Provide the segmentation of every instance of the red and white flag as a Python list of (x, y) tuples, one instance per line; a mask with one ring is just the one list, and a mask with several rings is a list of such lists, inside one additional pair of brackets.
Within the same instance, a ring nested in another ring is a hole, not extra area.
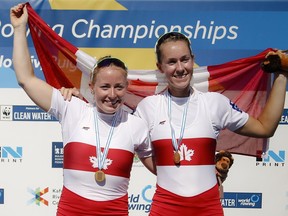
[[(203, 66), (195, 68), (193, 78), (191, 85), (201, 91), (213, 91), (218, 92), (228, 97), (240, 108), (253, 116), (257, 116), (262, 110), (267, 98), (268, 93), (270, 89), (270, 75), (262, 71), (260, 65), (264, 59), (266, 54), (273, 49), (267, 49), (257, 55), (217, 65), (209, 66)], [(87, 101), (92, 101), (92, 96), (88, 87), (90, 72), (96, 63), (96, 59), (84, 52), (80, 50), (54, 32), (38, 15), (27, 2), (29, 17), (28, 22), (32, 38), (46, 81), (56, 88), (65, 87), (69, 88), (74, 87), (78, 88)], [(137, 106), (138, 102), (146, 96), (158, 93), (166, 89), (167, 83), (163, 74), (154, 70), (149, 71), (145, 70), (129, 70), (128, 73), (129, 84), (128, 91), (125, 101), (125, 105), (132, 110)], [(255, 156), (258, 156), (259, 151), (267, 151), (267, 139), (262, 139), (250, 138), (238, 135), (227, 130), (222, 131), (218, 141), (217, 150), (223, 149), (228, 150), (232, 153)]]

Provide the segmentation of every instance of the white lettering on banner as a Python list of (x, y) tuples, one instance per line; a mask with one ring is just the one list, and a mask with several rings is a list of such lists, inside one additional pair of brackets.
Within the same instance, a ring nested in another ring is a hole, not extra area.
[[(13, 36), (14, 30), (12, 24), (8, 23), (2, 25), (2, 23), (0, 20), (0, 30), (1, 34), (4, 38), (8, 38)], [(28, 29), (27, 28), (26, 35), (27, 37), (30, 34), (30, 30)]]
[(287, 116), (282, 115), (281, 118), (280, 123), (285, 124), (283, 123), (288, 124), (288, 116), (286, 115)]
[(7, 37), (7, 38), (12, 36), (13, 34), (13, 28), (11, 24), (6, 24), (2, 26), (2, 22), (0, 20), (1, 34), (3, 37)]
[(14, 119), (17, 120), (30, 120), (31, 118), (31, 113), (23, 112), (14, 112)]
[(73, 24), (71, 29), (72, 33), (75, 38), (115, 38), (132, 38), (135, 45), (137, 43), (138, 39), (151, 38), (154, 36), (158, 37), (165, 32), (170, 31), (180, 31), (186, 34), (189, 38), (198, 39), (198, 38), (211, 40), (211, 44), (215, 44), (217, 40), (227, 39), (231, 40), (235, 40), (238, 36), (237, 31), (240, 28), (237, 26), (231, 26), (227, 27), (223, 25), (214, 25), (214, 21), (210, 21), (210, 25), (203, 25), (198, 19), (195, 26), (188, 25), (184, 26), (176, 25), (167, 26), (163, 25), (159, 25), (155, 26), (155, 20), (152, 20), (150, 26), (146, 25), (138, 25), (134, 26), (130, 24), (126, 25), (106, 25), (100, 26), (99, 24), (95, 24), (93, 19), (89, 21), (85, 19), (77, 19)]
[[(11, 58), (7, 58), (3, 55), (0, 55), (0, 67), (3, 67), (8, 68), (12, 67), (12, 65), (13, 63)], [(31, 62), (35, 69), (36, 68), (40, 68), (41, 70), (40, 61), (38, 59), (34, 58), (33, 54), (31, 57)]]
[(64, 25), (62, 24), (57, 24), (52, 27), (53, 31), (55, 31), (58, 35), (62, 37), (64, 30)]
[(255, 202), (253, 202), (249, 199), (239, 199), (238, 202), (239, 202), (241, 206), (250, 206), (254, 207), (255, 206)]
[[(198, 39), (209, 40), (212, 44), (216, 44), (217, 41), (225, 39), (231, 40), (235, 40), (238, 36), (237, 29), (238, 31), (239, 27), (235, 25), (228, 26), (215, 24), (215, 21), (211, 20), (210, 23), (201, 24), (201, 20), (197, 20), (194, 25), (173, 25), (169, 26), (161, 24), (157, 25), (155, 20), (151, 20), (151, 24), (141, 24), (137, 25), (127, 24), (110, 25), (108, 24), (100, 26), (99, 24), (96, 24), (94, 20), (78, 19), (73, 23), (71, 31), (73, 36), (76, 38), (113, 38), (128, 38), (133, 39), (133, 43), (136, 44), (140, 39), (151, 38), (154, 36), (158, 38), (161, 35), (165, 32), (170, 31), (180, 31), (186, 34), (189, 38), (194, 39)], [(3, 37), (8, 38), (13, 36), (13, 26), (9, 23), (3, 25), (0, 21), (1, 34)], [(58, 35), (62, 37), (64, 33), (64, 25), (59, 23), (50, 26)], [(30, 33), (30, 31), (28, 27), (26, 34), (27, 37)], [(38, 34), (42, 34), (41, 33), (40, 29)]]
[(49, 114), (45, 112), (39, 112), (35, 113), (32, 113), (32, 119), (35, 120), (52, 120), (52, 116)]
[(14, 119), (17, 120), (52, 120), (52, 116), (49, 114), (45, 112), (36, 112), (32, 113), (26, 112), (14, 112)]
[(236, 205), (236, 203), (234, 199), (221, 199), (221, 203), (223, 207), (235, 207)]
[(35, 69), (36, 68), (40, 68), (41, 66), (40, 65), (40, 61), (37, 59), (33, 57), (35, 56), (31, 56), (31, 62)]
[(6, 58), (5, 59), (4, 55), (1, 55), (0, 58), (0, 67), (10, 68), (11, 67), (13, 63), (12, 64), (12, 59)]
[(31, 106), (33, 107), (28, 106), (24, 108), (27, 110), (40, 110), (40, 108), (36, 106)]

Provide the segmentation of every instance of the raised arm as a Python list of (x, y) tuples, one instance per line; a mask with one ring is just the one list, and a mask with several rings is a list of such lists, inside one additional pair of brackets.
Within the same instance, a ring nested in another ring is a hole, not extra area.
[(33, 67), (31, 63), (30, 55), (26, 35), (26, 29), (28, 18), (28, 13), (25, 4), (19, 4), (10, 9), (10, 15), (11, 23), (14, 28), (13, 60), (14, 68), (18, 83), (32, 100), (36, 104), (41, 108), (47, 112), (50, 107), (51, 103), (52, 91), (52, 87), (42, 80), (35, 76)]
[(261, 137), (265, 138), (273, 136), (278, 126), (283, 110), (285, 101), (287, 81), (288, 76), (288, 72), (283, 71), (274, 74), (275, 77), (273, 85), (268, 99), (262, 112), (258, 118), (254, 118), (250, 116), (246, 124), (241, 128), (234, 132), (244, 135), (255, 137)]

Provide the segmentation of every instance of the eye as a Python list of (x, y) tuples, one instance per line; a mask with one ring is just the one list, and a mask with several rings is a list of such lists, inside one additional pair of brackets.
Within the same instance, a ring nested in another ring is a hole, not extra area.
[(106, 90), (110, 88), (110, 86), (108, 85), (103, 85), (99, 87), (103, 90)]
[(119, 90), (123, 90), (125, 87), (125, 85), (121, 84), (119, 84), (114, 87)]
[(168, 63), (168, 65), (172, 65), (176, 64), (177, 61), (175, 60), (169, 60)]
[(182, 58), (181, 61), (181, 62), (185, 63), (189, 62), (191, 58), (190, 57), (186, 57), (186, 56)]

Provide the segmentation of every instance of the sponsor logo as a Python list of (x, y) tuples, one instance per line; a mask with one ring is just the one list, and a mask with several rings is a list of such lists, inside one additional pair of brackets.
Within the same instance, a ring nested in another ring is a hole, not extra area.
[(279, 124), (288, 124), (288, 109), (284, 109), (283, 113), (280, 120)]
[(63, 168), (63, 164), (64, 154), (63, 142), (52, 142), (52, 168)]
[(256, 160), (256, 166), (269, 167), (283, 167), (285, 166), (286, 154), (285, 150), (279, 150), (278, 152), (271, 150), (266, 151), (268, 152), (257, 151)]
[(49, 187), (47, 187), (43, 189), (37, 188), (35, 190), (28, 188), (28, 192), (33, 196), (27, 203), (28, 205), (35, 204), (39, 206), (41, 205), (41, 203), (46, 206), (50, 205), (49, 204), (48, 200), (46, 200), (43, 196), (49, 192)]
[(34, 204), (38, 206), (47, 206), (51, 205), (58, 206), (59, 201), (61, 196), (62, 190), (62, 188), (55, 188), (47, 187), (43, 189), (40, 189), (39, 187), (34, 190), (30, 188), (28, 188), (28, 191), (31, 196), (32, 194), (32, 198), (27, 202), (28, 205), (32, 205)]
[(253, 208), (257, 209), (262, 208), (262, 193), (243, 193), (229, 192), (225, 192), (224, 194), (224, 198), (220, 200), (223, 207), (224, 208)]
[(144, 166), (141, 162), (141, 161), (138, 156), (136, 152), (134, 155), (133, 162), (133, 167), (144, 167)]
[(1, 113), (0, 120), (5, 121), (57, 121), (57, 119), (48, 113), (43, 111), (37, 106), (22, 106), (14, 105), (16, 106), (11, 106), (5, 105), (7, 106), (1, 106)]
[(13, 106), (8, 106), (9, 105), (5, 106), (0, 106), (0, 120), (3, 121), (11, 121), (12, 119)]
[(146, 185), (142, 190), (141, 193), (137, 194), (132, 194), (130, 195), (128, 200), (129, 202), (129, 211), (142, 211), (146, 213), (150, 212), (150, 211), (152, 200), (153, 195), (155, 191), (155, 187), (150, 185)]
[(3, 163), (7, 162), (8, 163), (13, 163), (22, 162), (23, 152), (23, 148), (20, 146), (15, 147), (5, 146), (0, 146), (0, 162)]
[(241, 113), (242, 113), (242, 111), (236, 104), (231, 101), (230, 100), (230, 104), (233, 109)]
[(0, 188), (0, 204), (4, 204), (4, 189), (2, 188)]

